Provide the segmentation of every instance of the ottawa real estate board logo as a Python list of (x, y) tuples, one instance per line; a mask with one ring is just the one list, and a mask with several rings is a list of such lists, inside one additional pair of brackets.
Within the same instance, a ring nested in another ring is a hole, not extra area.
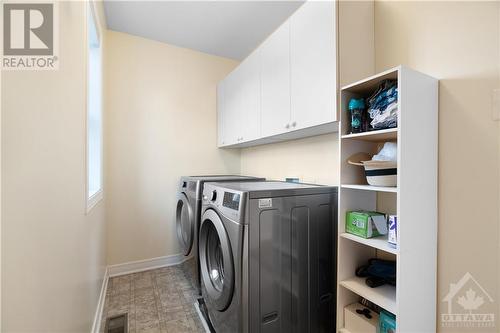
[(461, 328), (467, 331), (478, 332), (478, 329), (485, 328), (495, 328), (495, 313), (494, 300), (490, 295), (468, 271), (460, 280), (455, 283), (451, 283), (448, 292), (442, 300), (443, 304), (443, 310), (441, 314), (441, 321), (442, 327), (448, 327)]
[(15, 1), (16, 2), (3, 2), (2, 7), (3, 30), (2, 53), (1, 65), (3, 70), (53, 70), (58, 69), (58, 24), (57, 2), (43, 2), (27, 3)]

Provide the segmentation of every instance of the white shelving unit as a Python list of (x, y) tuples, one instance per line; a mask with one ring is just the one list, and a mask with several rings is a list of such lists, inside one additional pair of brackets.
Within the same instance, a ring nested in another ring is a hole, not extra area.
[[(343, 308), (363, 297), (395, 315), (398, 332), (436, 332), (436, 276), (437, 254), (437, 211), (438, 83), (436, 79), (403, 66), (399, 66), (342, 88), (340, 94), (340, 180), (338, 242), (338, 282), (337, 331), (344, 331)], [(398, 128), (354, 134), (349, 133), (349, 116), (347, 105), (352, 97), (369, 97), (376, 89), (380, 82), (386, 79), (397, 79), (399, 111)], [(357, 152), (377, 153), (383, 143), (388, 141), (398, 142), (398, 164), (397, 187), (380, 187), (367, 185), (363, 168), (347, 164), (348, 157)], [(398, 216), (398, 248), (389, 247), (386, 236), (368, 239), (345, 233), (346, 212), (359, 209), (380, 211)], [(397, 287), (387, 285), (376, 288), (368, 287), (363, 278), (355, 277), (355, 270), (375, 256), (397, 261)]]

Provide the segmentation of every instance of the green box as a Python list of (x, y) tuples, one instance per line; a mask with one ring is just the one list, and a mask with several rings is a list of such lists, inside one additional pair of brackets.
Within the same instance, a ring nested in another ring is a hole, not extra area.
[(386, 218), (384, 214), (378, 212), (362, 211), (351, 211), (346, 213), (346, 232), (353, 234), (360, 237), (366, 238), (370, 238), (378, 236), (387, 234), (387, 223)]

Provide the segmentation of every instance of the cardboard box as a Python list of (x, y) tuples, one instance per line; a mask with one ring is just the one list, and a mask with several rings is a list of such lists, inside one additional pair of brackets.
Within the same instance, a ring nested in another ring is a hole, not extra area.
[(379, 324), (379, 315), (375, 312), (369, 309), (369, 318), (364, 314), (359, 314), (356, 310), (362, 311), (368, 308), (359, 303), (354, 303), (349, 305), (344, 308), (344, 328), (351, 333), (377, 333), (377, 329)]
[(362, 211), (352, 211), (346, 213), (346, 227), (345, 225), (346, 232), (365, 238), (369, 238), (387, 234), (387, 221), (385, 215), (381, 213), (376, 212)]

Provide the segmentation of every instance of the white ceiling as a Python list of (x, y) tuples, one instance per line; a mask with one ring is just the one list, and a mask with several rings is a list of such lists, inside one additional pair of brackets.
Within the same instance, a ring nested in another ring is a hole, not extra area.
[(272, 32), (292, 14), (304, 1), (297, 1), (125, 1), (105, 0), (104, 4), (108, 28), (115, 31), (123, 32), (211, 54), (240, 60), (244, 58), (253, 50)]

